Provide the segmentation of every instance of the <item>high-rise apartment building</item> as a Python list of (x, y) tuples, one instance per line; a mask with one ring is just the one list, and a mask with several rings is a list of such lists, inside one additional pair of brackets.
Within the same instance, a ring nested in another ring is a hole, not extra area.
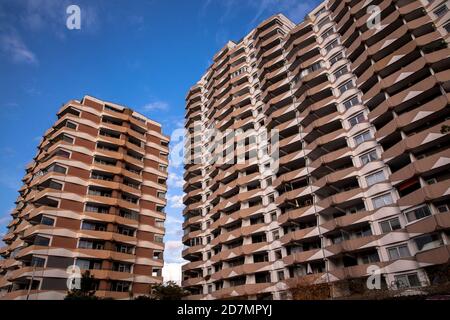
[(38, 152), (27, 168), (8, 230), (3, 239), (7, 246), (0, 249), (0, 299), (63, 299), (67, 293), (67, 282), (88, 270), (93, 277), (92, 288), (97, 296), (121, 299), (148, 294), (151, 284), (162, 282), (164, 224), (165, 216), (164, 212), (168, 161), (168, 137), (163, 135), (159, 124), (128, 108), (112, 103), (102, 101), (86, 95), (81, 101), (70, 100), (57, 112), (58, 120), (44, 135), (38, 147)]
[[(185, 179), (183, 257), (189, 262), (183, 266), (183, 286), (190, 291), (192, 299), (244, 298), (281, 299), (290, 297), (290, 289), (301, 284), (337, 283), (350, 279), (358, 279), (365, 284), (369, 274), (380, 275), (382, 288), (395, 289), (426, 286), (434, 282), (433, 270), (449, 262), (450, 250), (450, 135), (442, 129), (450, 124), (450, 50), (448, 46), (450, 23), (449, 3), (445, 1), (393, 0), (368, 1), (330, 0), (322, 3), (297, 26), (281, 14), (269, 18), (238, 42), (230, 42), (214, 56), (214, 62), (196, 85), (191, 88), (186, 98), (186, 148)], [(335, 297), (345, 293), (334, 292)]]

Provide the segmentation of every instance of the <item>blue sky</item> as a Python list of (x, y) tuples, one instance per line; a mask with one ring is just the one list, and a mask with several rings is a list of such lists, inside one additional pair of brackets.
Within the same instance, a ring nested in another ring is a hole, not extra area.
[[(80, 99), (86, 94), (130, 107), (161, 123), (165, 134), (170, 135), (173, 130), (182, 126), (184, 111), (184, 98), (187, 91), (201, 76), (210, 64), (213, 56), (228, 40), (239, 40), (260, 22), (272, 15), (281, 12), (297, 23), (318, 4), (318, 0), (158, 0), (110, 1), (60, 0), (0, 0), (0, 116), (2, 120), (0, 130), (0, 236), (4, 233), (24, 172), (24, 167), (35, 154), (37, 144), (41, 136), (55, 121), (55, 113), (62, 104), (71, 99)], [(179, 254), (181, 249), (182, 167), (169, 167), (169, 203), (167, 209), (166, 261), (174, 268), (183, 262)], [(81, 8), (81, 30), (70, 30), (66, 28), (66, 8), (73, 3)]]

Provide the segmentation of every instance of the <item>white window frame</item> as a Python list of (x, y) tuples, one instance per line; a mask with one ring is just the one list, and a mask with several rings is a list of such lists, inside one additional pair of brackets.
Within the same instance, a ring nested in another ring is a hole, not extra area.
[[(372, 204), (375, 210), (391, 204), (395, 202), (394, 201), (391, 193), (390, 192), (388, 193), (383, 194), (372, 198)], [(376, 201), (380, 199), (383, 199), (383, 202), (384, 204), (380, 206), (376, 206)], [(388, 196), (390, 200), (387, 202), (386, 203), (385, 199), (388, 199)]]

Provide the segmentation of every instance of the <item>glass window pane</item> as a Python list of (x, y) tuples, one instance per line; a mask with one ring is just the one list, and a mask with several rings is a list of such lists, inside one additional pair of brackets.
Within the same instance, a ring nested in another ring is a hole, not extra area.
[(390, 259), (390, 260), (394, 260), (399, 259), (398, 251), (397, 248), (390, 248), (389, 250), (388, 248), (388, 252)]
[(405, 245), (406, 246), (402, 246), (398, 247), (400, 257), (407, 257), (411, 256), (409, 252), (409, 250), (407, 246)]

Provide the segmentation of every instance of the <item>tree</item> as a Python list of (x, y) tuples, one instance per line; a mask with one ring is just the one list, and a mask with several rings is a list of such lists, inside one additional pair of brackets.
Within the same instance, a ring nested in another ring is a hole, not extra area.
[(139, 296), (134, 299), (136, 300), (180, 300), (185, 297), (189, 295), (189, 292), (185, 290), (174, 282), (170, 281), (164, 284), (155, 284), (151, 286), (149, 296)]
[(331, 298), (331, 286), (327, 283), (320, 282), (320, 276), (316, 275), (310, 275), (308, 276), (297, 279), (295, 284), (290, 290), (293, 300), (323, 300)]
[(93, 290), (94, 286), (94, 277), (89, 273), (91, 272), (87, 271), (82, 275), (80, 283), (80, 289), (74, 289), (70, 290), (65, 298), (65, 300), (96, 300), (100, 299), (95, 295), (95, 290)]

